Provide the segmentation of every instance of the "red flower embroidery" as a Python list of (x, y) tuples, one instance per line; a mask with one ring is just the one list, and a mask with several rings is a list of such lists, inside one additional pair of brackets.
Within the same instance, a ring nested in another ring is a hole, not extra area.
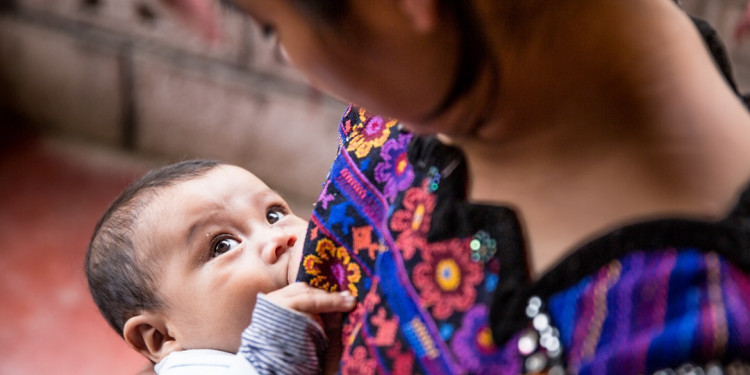
[(375, 315), (370, 317), (370, 321), (374, 329), (375, 334), (371, 341), (377, 346), (390, 346), (394, 343), (398, 328), (398, 317), (395, 316), (390, 319), (386, 318), (387, 313), (384, 307), (380, 307)]
[(350, 256), (344, 247), (336, 247), (332, 241), (328, 239), (322, 239), (318, 243), (314, 254), (306, 255), (302, 263), (306, 272), (310, 275), (315, 277), (309, 282), (312, 286), (329, 291), (344, 290), (349, 290), (353, 296), (357, 296), (357, 292), (356, 283), (361, 279), (361, 271), (358, 265), (352, 261)]
[(432, 213), (435, 207), (435, 202), (436, 198), (421, 187), (412, 187), (405, 193), (403, 201), (404, 209), (396, 211), (392, 216), (390, 226), (393, 231), (401, 232), (396, 239), (396, 243), (404, 259), (411, 259), (418, 249), (423, 249), (426, 245), (426, 237), (430, 227)]
[(343, 326), (342, 333), (342, 341), (344, 345), (344, 354), (353, 345), (359, 334), (364, 323), (365, 316), (375, 310), (376, 306), (380, 304), (381, 300), (378, 291), (378, 283), (376, 278), (367, 292), (362, 302), (357, 304), (356, 309), (350, 313), (346, 322)]
[(361, 328), (363, 319), (365, 315), (365, 306), (362, 304), (357, 304), (356, 309), (349, 314), (347, 321), (343, 326), (342, 331), (342, 341), (346, 347), (350, 347), (353, 343)]
[(351, 353), (345, 352), (341, 362), (344, 367), (341, 369), (341, 373), (347, 375), (370, 375), (375, 374), (376, 368), (376, 364), (375, 359), (369, 357), (366, 348), (360, 346), (355, 348)]
[(423, 261), (414, 267), (413, 276), (414, 284), (420, 291), (420, 295), (425, 306), (432, 307), (432, 314), (437, 319), (446, 319), (455, 311), (465, 311), (473, 305), (476, 297), (476, 287), (482, 280), (483, 274), (481, 265), (471, 261), (468, 244), (470, 240), (452, 239), (447, 241), (430, 244), (423, 252)]
[(407, 348), (406, 350), (402, 350), (402, 346), (401, 342), (395, 342), (386, 353), (388, 357), (392, 359), (393, 363), (392, 369), (393, 369), (392, 375), (409, 375), (414, 373), (413, 369), (415, 358), (414, 353)]

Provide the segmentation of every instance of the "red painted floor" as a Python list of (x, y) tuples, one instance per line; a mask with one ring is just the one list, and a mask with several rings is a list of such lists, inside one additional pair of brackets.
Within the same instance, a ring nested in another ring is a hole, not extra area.
[(0, 132), (0, 247), (0, 375), (51, 374), (135, 374), (147, 361), (130, 350), (99, 314), (89, 295), (83, 269), (83, 262), (86, 246), (96, 221), (122, 188), (144, 170), (145, 166), (99, 151), (82, 151), (80, 147), (26, 136), (14, 137)]

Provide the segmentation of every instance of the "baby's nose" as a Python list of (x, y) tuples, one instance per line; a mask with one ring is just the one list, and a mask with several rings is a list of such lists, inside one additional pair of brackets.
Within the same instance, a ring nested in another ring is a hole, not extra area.
[(271, 264), (276, 263), (281, 256), (295, 245), (297, 241), (297, 236), (293, 234), (287, 234), (282, 232), (282, 234), (274, 236), (268, 244), (268, 248), (266, 252), (266, 261)]

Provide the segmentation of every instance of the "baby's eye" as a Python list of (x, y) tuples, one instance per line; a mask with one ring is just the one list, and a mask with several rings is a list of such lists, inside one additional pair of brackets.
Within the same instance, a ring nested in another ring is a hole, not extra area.
[(270, 207), (266, 214), (266, 219), (269, 224), (274, 224), (285, 217), (287, 213), (287, 211), (282, 207), (277, 206), (275, 207)]
[(239, 245), (239, 241), (232, 238), (225, 238), (220, 240), (213, 245), (212, 252), (212, 257), (216, 257), (229, 251), (235, 248)]

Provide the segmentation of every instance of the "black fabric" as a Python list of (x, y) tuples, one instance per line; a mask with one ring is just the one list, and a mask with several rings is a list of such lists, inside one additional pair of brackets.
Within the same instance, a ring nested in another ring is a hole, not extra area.
[(592, 274), (612, 261), (623, 257), (632, 252), (639, 251), (662, 251), (666, 249), (691, 249), (707, 252), (714, 252), (727, 259), (746, 272), (750, 272), (750, 187), (741, 196), (734, 210), (723, 220), (715, 222), (681, 219), (666, 219), (640, 223), (623, 227), (594, 240), (577, 249), (534, 283), (515, 285), (499, 286), (491, 309), (493, 337), (499, 343), (505, 342), (526, 325), (527, 320), (524, 314), (525, 303), (534, 294), (544, 299), (572, 286), (588, 275)]

